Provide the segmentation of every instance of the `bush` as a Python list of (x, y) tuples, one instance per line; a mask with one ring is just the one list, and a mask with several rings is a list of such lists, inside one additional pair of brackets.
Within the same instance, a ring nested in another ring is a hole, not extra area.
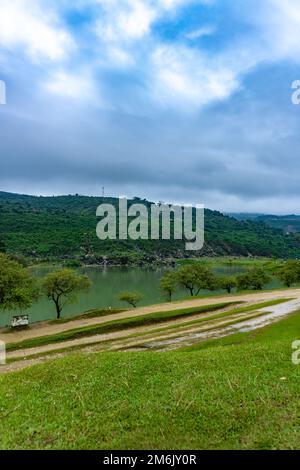
[(119, 293), (118, 300), (126, 302), (133, 307), (136, 308), (138, 303), (139, 302), (143, 299), (143, 295), (141, 293), (135, 292), (126, 292)]

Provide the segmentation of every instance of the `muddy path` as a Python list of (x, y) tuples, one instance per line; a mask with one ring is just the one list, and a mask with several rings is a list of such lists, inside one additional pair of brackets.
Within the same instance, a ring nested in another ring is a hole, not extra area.
[(62, 349), (71, 348), (81, 345), (83, 346), (98, 343), (103, 343), (104, 345), (103, 349), (105, 350), (105, 343), (111, 341), (125, 338), (131, 335), (136, 334), (143, 333), (143, 335), (151, 334), (152, 331), (163, 328), (184, 327), (186, 323), (199, 320), (204, 321), (205, 323), (215, 316), (233, 310), (237, 310), (243, 303), (234, 306), (232, 305), (222, 309), (208, 313), (201, 313), (183, 318), (168, 321), (161, 324), (155, 324), (147, 326), (142, 326), (124, 330), (120, 330), (109, 333), (99, 334), (66, 341), (30, 348), (19, 349), (7, 353), (7, 358), (12, 359), (27, 358), (32, 355), (37, 354), (42, 354), (53, 351), (57, 351)]
[[(15, 360), (0, 368), (0, 373), (10, 372), (16, 370), (69, 354), (76, 348), (81, 352), (116, 351), (141, 351), (145, 350), (164, 351), (176, 349), (191, 345), (204, 340), (230, 335), (239, 331), (244, 332), (263, 327), (288, 315), (292, 312), (300, 309), (300, 290), (274, 291), (271, 298), (270, 293), (264, 293), (209, 299), (199, 299), (175, 304), (175, 310), (179, 308), (202, 305), (210, 305), (214, 303), (221, 303), (223, 299), (243, 302), (243, 307), (272, 299), (287, 298), (286, 302), (277, 305), (251, 310), (247, 312), (238, 312), (240, 305), (226, 307), (217, 311), (169, 321), (161, 324), (139, 327), (86, 337), (68, 341), (27, 349), (13, 351), (8, 353), (7, 357), (9, 361)], [(162, 306), (155, 306), (156, 310), (147, 306), (150, 314), (154, 311), (162, 311)], [(230, 315), (219, 318), (212, 317), (228, 311)], [(170, 306), (174, 304), (164, 304), (165, 309), (170, 311)], [(126, 319), (132, 312), (124, 312)], [(145, 314), (145, 308), (139, 310)], [(292, 300), (287, 299), (297, 296)], [(135, 316), (137, 311), (133, 310)], [(113, 315), (114, 320), (117, 315)]]
[(78, 328), (89, 326), (96, 326), (110, 321), (141, 316), (152, 313), (210, 305), (227, 302), (251, 302), (255, 303), (265, 301), (282, 298), (300, 298), (300, 289), (285, 289), (273, 291), (252, 293), (237, 295), (228, 295), (198, 299), (193, 299), (169, 303), (158, 304), (126, 311), (105, 316), (87, 319), (82, 318), (64, 323), (57, 323), (45, 322), (34, 324), (28, 329), (20, 331), (15, 331), (4, 333), (4, 330), (0, 331), (0, 339), (6, 342), (6, 344), (14, 343), (33, 338), (44, 336), (52, 335)]
[[(279, 320), (300, 309), (300, 299), (295, 299), (282, 304), (258, 309), (257, 312), (263, 313), (260, 316), (250, 315), (243, 321), (222, 328), (220, 324), (216, 324), (214, 329), (202, 332), (198, 330), (187, 332), (187, 334), (171, 338), (161, 339), (156, 340), (146, 343), (147, 348), (158, 351), (174, 350), (180, 348), (190, 346), (201, 341), (215, 338), (219, 338), (240, 332), (247, 332), (264, 327)], [(137, 350), (141, 350), (141, 346), (134, 347), (134, 346), (127, 349), (132, 351)]]

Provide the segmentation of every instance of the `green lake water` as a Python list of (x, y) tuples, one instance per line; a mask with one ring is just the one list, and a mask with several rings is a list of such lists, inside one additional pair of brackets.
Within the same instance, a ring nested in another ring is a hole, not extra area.
[[(126, 290), (133, 291), (137, 291), (143, 293), (143, 300), (139, 305), (148, 305), (165, 301), (166, 299), (160, 290), (159, 282), (164, 272), (164, 268), (110, 267), (105, 268), (101, 267), (85, 267), (77, 270), (81, 273), (87, 274), (92, 282), (92, 286), (89, 292), (80, 294), (77, 301), (73, 304), (65, 306), (62, 315), (64, 317), (70, 317), (78, 315), (90, 309), (96, 308), (117, 307), (127, 307), (127, 305), (118, 301), (117, 298), (119, 293)], [(0, 327), (6, 326), (10, 324), (13, 315), (25, 314), (29, 316), (30, 323), (45, 320), (55, 319), (56, 315), (54, 305), (47, 298), (42, 298), (29, 309), (22, 312), (6, 312), (1, 314), (0, 319)], [(221, 266), (214, 269), (221, 274), (234, 274), (244, 270), (239, 266)], [(41, 279), (45, 275), (52, 270), (48, 267), (31, 268), (32, 273)], [(177, 300), (188, 297), (188, 291), (181, 289), (175, 294), (173, 299)], [(209, 293), (202, 290), (200, 294)]]

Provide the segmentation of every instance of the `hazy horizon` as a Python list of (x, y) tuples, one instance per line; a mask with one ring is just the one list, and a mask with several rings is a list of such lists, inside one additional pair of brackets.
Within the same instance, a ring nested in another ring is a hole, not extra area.
[[(61, 197), (70, 196), (75, 197), (79, 196), (84, 197), (95, 197), (100, 198), (104, 195), (100, 194), (67, 193), (50, 194), (39, 194), (19, 193), (8, 191), (2, 191), (0, 188), (0, 194), (2, 193), (13, 194), (21, 196), (45, 197)], [(300, 217), (300, 214), (294, 213), (285, 213), (267, 212), (263, 212), (237, 211), (223, 211), (216, 208), (206, 207), (204, 209), (216, 210), (226, 215), (243, 214), (247, 215), (252, 215), (287, 216), (295, 216)], [(142, 195), (136, 195), (128, 198), (129, 199), (138, 198), (142, 199), (146, 199), (150, 202), (158, 203), (163, 201), (159, 200), (154, 200), (146, 198)], [(104, 194), (105, 198), (112, 198), (117, 199), (121, 197), (127, 197), (126, 195)], [(169, 204), (181, 204), (177, 201), (169, 201), (168, 199), (162, 202)]]

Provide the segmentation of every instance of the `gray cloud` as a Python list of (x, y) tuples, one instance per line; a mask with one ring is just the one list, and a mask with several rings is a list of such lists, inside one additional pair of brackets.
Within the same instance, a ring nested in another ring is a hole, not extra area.
[[(300, 188), (298, 175), (300, 140), (296, 133), (298, 116), (290, 117), (289, 130), (291, 136), (287, 137), (283, 125), (280, 132), (274, 135), (275, 122), (278, 118), (271, 107), (262, 117), (259, 104), (250, 113), (243, 109), (237, 114), (228, 107), (227, 112), (216, 109), (204, 112), (197, 117), (183, 121), (179, 116), (172, 116), (168, 121), (162, 118), (159, 122), (149, 118), (131, 118), (97, 110), (88, 113), (80, 107), (62, 108), (51, 105), (38, 120), (8, 114), (0, 129), (1, 148), (0, 183), (4, 189), (18, 191), (25, 187), (30, 188), (30, 192), (56, 193), (57, 191), (79, 193), (99, 193), (102, 185), (115, 194), (139, 195), (154, 198), (169, 198), (184, 202), (203, 202), (216, 208), (228, 210), (228, 203), (234, 200), (234, 205), (242, 211), (246, 203), (253, 210), (264, 200), (268, 211), (280, 211), (280, 200), (287, 198), (300, 199)], [(297, 211), (297, 207), (291, 207), (289, 211)], [(35, 116), (40, 115), (37, 107)]]
[[(10, 66), (0, 57), (0, 65), (8, 82), (8, 106), (0, 106), (0, 184), (2, 190), (43, 194), (74, 193), (99, 194), (104, 184), (107, 193), (146, 197), (157, 200), (194, 203), (203, 202), (206, 206), (222, 210), (244, 210), (272, 212), (299, 212), (300, 196), (299, 172), (300, 168), (300, 140), (299, 125), (300, 107), (292, 106), (290, 100), (290, 83), (297, 78), (297, 69), (281, 62), (276, 69), (267, 63), (262, 70), (251, 71), (244, 84), (230, 99), (189, 113), (186, 109), (161, 109), (151, 102), (148, 95), (151, 83), (146, 88), (121, 71), (116, 74), (107, 72), (104, 98), (113, 103), (111, 107), (99, 102), (82, 102), (44, 94), (43, 83), (49, 75), (49, 68), (27, 63), (16, 57), (10, 60)], [(281, 71), (276, 80), (276, 71)]]

